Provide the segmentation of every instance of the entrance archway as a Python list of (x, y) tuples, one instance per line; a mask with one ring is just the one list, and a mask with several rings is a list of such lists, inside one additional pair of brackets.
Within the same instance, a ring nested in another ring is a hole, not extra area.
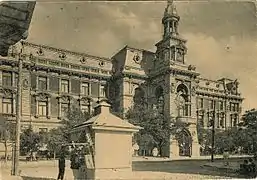
[(191, 157), (192, 153), (192, 139), (191, 135), (189, 131), (185, 129), (183, 129), (179, 134), (178, 132), (177, 138), (179, 149), (179, 156), (187, 156)]

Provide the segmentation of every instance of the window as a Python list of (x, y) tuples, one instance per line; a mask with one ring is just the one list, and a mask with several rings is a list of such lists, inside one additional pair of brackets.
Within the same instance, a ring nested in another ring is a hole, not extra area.
[(210, 109), (214, 109), (214, 100), (210, 100), (209, 103), (209, 105)]
[(2, 85), (5, 86), (12, 86), (12, 72), (7, 72), (3, 71), (2, 74)]
[(38, 115), (41, 116), (45, 116), (43, 117), (47, 116), (48, 112), (47, 114), (47, 101), (39, 101), (38, 104)]
[(225, 119), (224, 114), (220, 114), (220, 118), (219, 116), (220, 120), (220, 124), (219, 124), (221, 128), (224, 128), (225, 126)]
[(105, 97), (105, 85), (100, 85), (100, 95), (101, 97)]
[(61, 110), (60, 114), (61, 112), (61, 117), (67, 116), (67, 114), (69, 110), (69, 103), (61, 103)]
[(224, 110), (224, 103), (225, 102), (221, 101), (219, 103), (219, 108), (220, 110)]
[(11, 98), (3, 98), (2, 101), (2, 113), (7, 114), (12, 114), (13, 112), (13, 99)]
[(63, 92), (68, 93), (69, 91), (69, 80), (63, 80), (65, 79), (61, 80), (61, 92)]
[(38, 79), (38, 89), (44, 91), (42, 90), (47, 90), (47, 77), (45, 77), (39, 76)]
[(203, 108), (203, 98), (199, 98), (198, 101), (198, 108)]
[(39, 128), (39, 133), (47, 133), (48, 131), (48, 129), (46, 128)]
[(237, 126), (237, 118), (238, 120), (237, 115), (236, 113), (233, 117), (233, 126)]
[(90, 110), (89, 105), (81, 105), (81, 111), (84, 113), (90, 113), (89, 110), (89, 108)]
[(89, 95), (89, 83), (82, 83), (81, 87), (81, 91), (82, 95)]

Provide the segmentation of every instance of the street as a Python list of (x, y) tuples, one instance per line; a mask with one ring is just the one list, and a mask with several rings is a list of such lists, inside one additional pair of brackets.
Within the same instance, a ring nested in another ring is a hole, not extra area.
[[(236, 175), (221, 172), (213, 171), (209, 169), (201, 167), (205, 164), (209, 162), (208, 160), (175, 160), (173, 161), (156, 161), (148, 162), (150, 161), (133, 162), (133, 178), (127, 178), (130, 179), (164, 179), (204, 179), (231, 178)], [(23, 178), (23, 180), (34, 180), (43, 178), (48, 180), (52, 179), (56, 179), (58, 172), (57, 161), (42, 161), (40, 162), (30, 162), (21, 164), (21, 175)], [(65, 180), (72, 180), (72, 173), (70, 167), (69, 161), (67, 161), (66, 165)], [(10, 172), (10, 168), (2, 168), (2, 179), (9, 179), (8, 173)]]

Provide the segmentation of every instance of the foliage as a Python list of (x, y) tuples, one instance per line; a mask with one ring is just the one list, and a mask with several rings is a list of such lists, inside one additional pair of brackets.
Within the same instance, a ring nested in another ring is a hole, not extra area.
[(8, 122), (8, 121), (5, 117), (1, 116), (0, 119), (1, 125), (0, 123), (0, 128), (1, 142), (2, 140), (5, 148), (5, 161), (7, 161), (8, 156), (7, 154), (8, 150), (7, 146), (9, 141), (13, 141), (15, 137), (15, 131), (14, 124), (10, 122)]
[[(257, 151), (257, 112), (255, 109), (251, 109), (253, 110), (246, 111), (244, 115), (242, 116), (242, 120), (237, 127), (227, 128), (229, 129), (219, 131), (215, 129), (215, 153), (217, 154), (221, 154), (226, 150), (230, 152), (231, 153), (242, 153), (251, 154)], [(199, 140), (200, 143), (206, 150), (210, 149), (212, 141), (212, 134), (211, 130), (199, 128), (198, 130)]]
[(137, 142), (140, 146), (146, 148), (151, 149), (156, 146), (159, 150), (160, 155), (163, 156), (162, 149), (165, 145), (169, 141), (171, 133), (174, 133), (174, 127), (173, 127), (169, 124), (170, 122), (167, 117), (166, 117), (155, 109), (150, 109), (144, 106), (135, 106), (128, 110), (126, 117), (129, 121), (131, 123), (138, 126), (142, 127), (144, 128), (138, 132), (140, 133), (135, 134), (135, 137)]
[(50, 151), (55, 152), (59, 152), (61, 149), (62, 144), (71, 143), (71, 137), (70, 132), (72, 128), (76, 125), (81, 123), (89, 119), (92, 116), (88, 113), (83, 113), (77, 105), (72, 105), (66, 116), (62, 121), (62, 123), (63, 125), (55, 129), (50, 130), (48, 133), (48, 138), (47, 147)]
[(39, 147), (40, 149), (41, 141), (40, 134), (32, 131), (34, 130), (32, 128), (31, 125), (29, 128), (23, 131), (20, 137), (20, 145), (21, 153), (25, 154), (29, 153), (33, 154), (31, 153), (38, 151)]

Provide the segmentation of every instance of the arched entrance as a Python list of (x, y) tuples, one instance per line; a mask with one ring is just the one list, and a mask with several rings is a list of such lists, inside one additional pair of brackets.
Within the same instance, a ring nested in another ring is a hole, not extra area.
[(184, 129), (179, 133), (178, 133), (177, 137), (179, 149), (179, 156), (189, 156), (189, 158), (192, 154), (192, 139), (191, 135), (189, 131), (185, 129)]

